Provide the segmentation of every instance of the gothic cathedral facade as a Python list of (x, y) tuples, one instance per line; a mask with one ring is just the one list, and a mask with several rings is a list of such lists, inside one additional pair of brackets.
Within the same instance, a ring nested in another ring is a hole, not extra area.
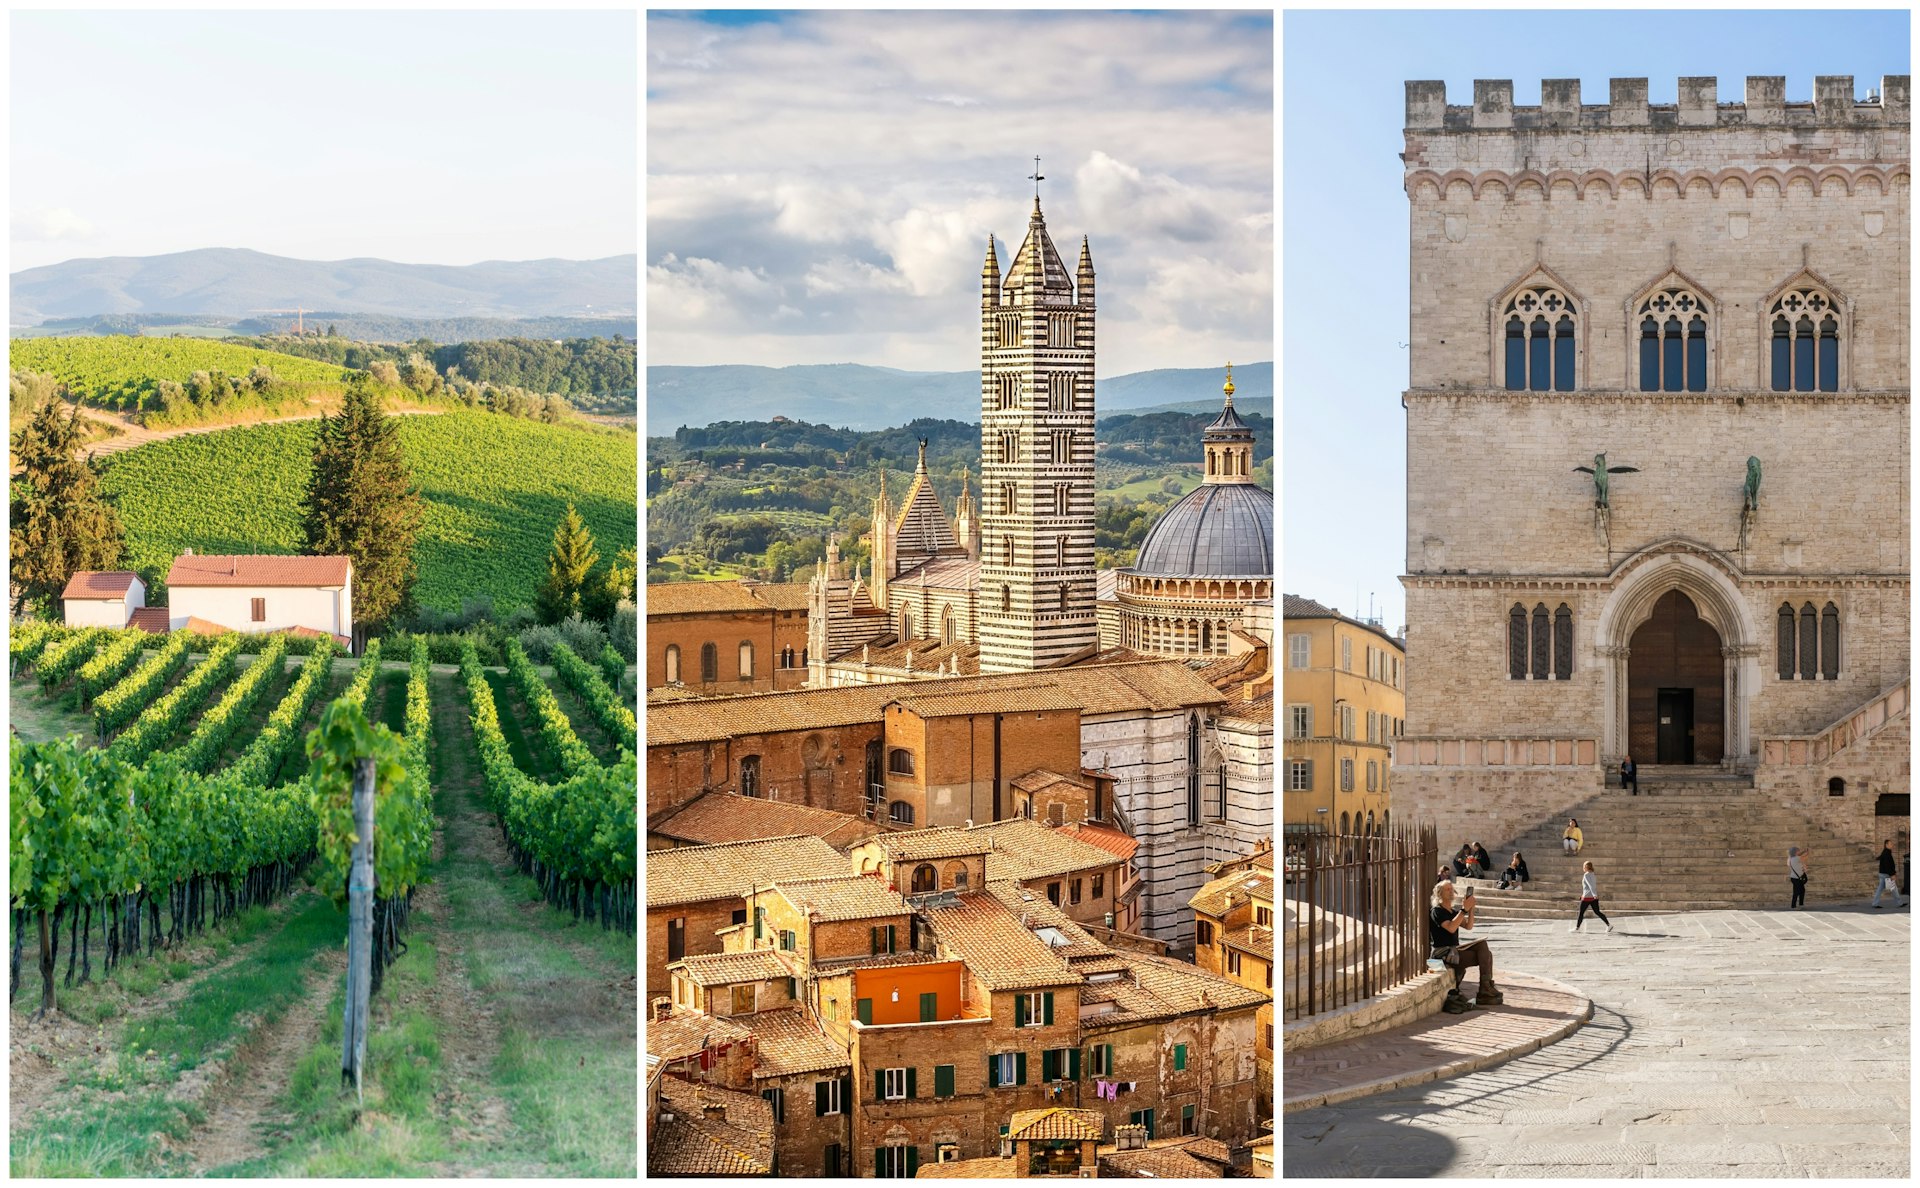
[(1448, 104), (1443, 82), (1407, 83), (1404, 164), (1410, 211), (1410, 378), (1407, 393), (1407, 723), (1395, 756), (1394, 815), (1437, 821), (1442, 837), (1511, 838), (1601, 792), (1619, 761), (1717, 768), (1851, 840), (1876, 840), (1903, 826), (1909, 769), (1909, 78), (1899, 75), (1861, 102), (1849, 77), (1819, 77), (1812, 102), (1788, 102), (1782, 77), (1747, 78), (1745, 103), (1719, 103), (1714, 78), (1681, 78), (1677, 104), (1649, 104), (1647, 79), (1612, 79), (1610, 103), (1582, 105), (1578, 80), (1546, 80), (1539, 107), (1515, 107), (1511, 81), (1477, 81), (1472, 106)]

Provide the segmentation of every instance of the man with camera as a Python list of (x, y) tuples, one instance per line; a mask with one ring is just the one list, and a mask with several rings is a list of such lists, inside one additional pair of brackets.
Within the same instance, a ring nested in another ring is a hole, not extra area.
[(1473, 1005), (1485, 1007), (1501, 1003), (1505, 999), (1494, 983), (1493, 961), (1490, 947), (1484, 939), (1461, 943), (1459, 933), (1474, 926), (1475, 900), (1472, 890), (1468, 889), (1459, 908), (1453, 907), (1456, 893), (1452, 882), (1441, 882), (1433, 888), (1430, 916), (1430, 958), (1440, 960), (1454, 969), (1454, 982), (1443, 1008), (1449, 1013), (1461, 1013), (1470, 1008), (1459, 990), (1468, 965), (1477, 965), (1479, 972), (1478, 992)]

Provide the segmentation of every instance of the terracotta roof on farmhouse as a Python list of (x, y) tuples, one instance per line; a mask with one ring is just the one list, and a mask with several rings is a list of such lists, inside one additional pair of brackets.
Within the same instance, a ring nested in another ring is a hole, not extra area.
[(706, 954), (687, 957), (670, 965), (669, 970), (678, 970), (696, 985), (705, 987), (763, 981), (794, 975), (773, 949), (761, 948), (738, 952)]
[(645, 594), (644, 611), (648, 617), (671, 614), (712, 613), (747, 611), (765, 611), (770, 609), (767, 603), (755, 597), (744, 583), (737, 581), (690, 581), (665, 583), (648, 583)]
[(140, 629), (153, 634), (167, 634), (170, 629), (170, 618), (168, 608), (164, 606), (136, 608), (130, 615), (127, 627)]
[(1130, 860), (1138, 853), (1139, 840), (1113, 828), (1080, 822), (1063, 826), (1062, 831), (1071, 834), (1081, 841), (1108, 850), (1123, 860)]
[(116, 600), (125, 596), (138, 575), (131, 571), (75, 571), (60, 596), (64, 600)]
[(929, 677), (924, 680), (776, 692), (647, 705), (647, 746), (698, 742), (783, 731), (880, 722), (885, 705), (897, 701), (926, 716), (1078, 707), (1086, 715), (1218, 704), (1225, 696), (1199, 679), (1180, 661), (1161, 659), (1128, 664), (961, 677)]
[(780, 878), (774, 881), (773, 888), (820, 921), (846, 921), (910, 914), (904, 898), (873, 876), (846, 874), (838, 877), (795, 879)]
[[(719, 1175), (756, 1176), (772, 1174), (774, 1123), (770, 1104), (759, 1096), (668, 1077), (662, 1080), (660, 1090), (661, 1119), (648, 1141), (648, 1171), (651, 1176)], [(711, 1105), (725, 1109), (725, 1119), (705, 1117), (704, 1108)]]
[(301, 587), (334, 588), (346, 585), (351, 573), (351, 559), (343, 555), (313, 556), (287, 555), (217, 555), (185, 554), (176, 558), (168, 572), (166, 583), (169, 588), (227, 587)]
[(1016, 1140), (1100, 1140), (1103, 1130), (1103, 1118), (1099, 1111), (1057, 1107), (1016, 1111), (1011, 1115), (1007, 1137)]
[(709, 1047), (742, 1041), (750, 1037), (750, 1032), (730, 1019), (697, 1013), (676, 1013), (661, 1019), (649, 1019), (645, 1025), (647, 1052), (663, 1061), (672, 1062), (696, 1056)]
[(1019, 917), (989, 891), (977, 891), (960, 895), (954, 904), (923, 909), (941, 947), (965, 962), (976, 980), (993, 990), (1019, 990), (1072, 984), (1079, 981), (1062, 957), (1020, 922)]
[(791, 803), (710, 790), (649, 820), (648, 831), (671, 839), (710, 844), (785, 836), (814, 835), (841, 851), (882, 831), (881, 827), (860, 817)]
[(744, 898), (748, 893), (779, 878), (822, 877), (846, 873), (846, 859), (820, 838), (812, 836), (786, 837), (649, 851), (645, 858), (647, 903), (649, 908), (707, 901)]
[(283, 629), (285, 633), (296, 637), (319, 638), (329, 638), (337, 644), (350, 648), (352, 642), (350, 637), (327, 632), (301, 625)]
[(1190, 898), (1189, 905), (1196, 912), (1222, 919), (1255, 898), (1271, 901), (1273, 894), (1273, 879), (1270, 868), (1265, 872), (1254, 870), (1242, 870), (1211, 880)]
[(826, 1036), (803, 1010), (783, 1009), (733, 1017), (733, 1021), (757, 1040), (758, 1059), (753, 1074), (756, 1079), (787, 1076), (850, 1067), (849, 1053)]
[(988, 880), (1004, 877), (1024, 881), (1110, 867), (1121, 860), (1113, 853), (1026, 818), (1015, 819), (976, 826), (969, 832), (991, 838), (995, 848), (988, 856)]
[(966, 830), (950, 827), (924, 829), (885, 833), (872, 839), (892, 863), (898, 863), (983, 854), (990, 850), (990, 841)]
[(224, 625), (216, 623), (197, 616), (188, 616), (183, 625), (182, 630), (204, 635), (214, 635), (230, 633), (233, 629)]

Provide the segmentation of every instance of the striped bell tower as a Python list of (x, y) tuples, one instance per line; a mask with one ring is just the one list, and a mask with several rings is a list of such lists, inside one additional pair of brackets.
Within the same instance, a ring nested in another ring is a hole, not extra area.
[(1083, 237), (1076, 278), (1070, 277), (1047, 232), (1037, 191), (1026, 237), (1003, 279), (991, 236), (982, 275), (982, 459), (979, 559), (980, 666), (983, 672), (1023, 671), (1044, 667), (1096, 643), (1093, 501), (1095, 318), (1094, 276), (1088, 244)]

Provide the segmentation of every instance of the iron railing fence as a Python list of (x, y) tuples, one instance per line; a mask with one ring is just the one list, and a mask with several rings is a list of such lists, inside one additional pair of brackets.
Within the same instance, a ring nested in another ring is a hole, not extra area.
[(1370, 835), (1312, 834), (1290, 838), (1284, 858), (1283, 941), (1286, 1021), (1294, 1021), (1359, 1002), (1426, 972), (1429, 898), (1439, 860), (1435, 825), (1408, 826), (1397, 823)]

